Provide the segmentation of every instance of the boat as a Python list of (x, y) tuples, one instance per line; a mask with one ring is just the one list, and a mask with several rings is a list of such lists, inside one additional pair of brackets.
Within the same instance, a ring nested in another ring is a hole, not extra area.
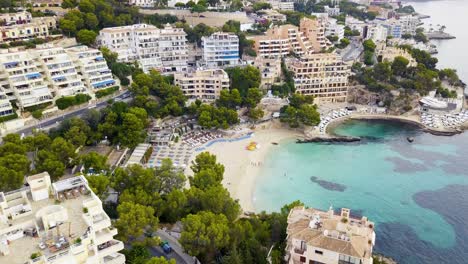
[(411, 143), (415, 140), (414, 139), (413, 137), (407, 137), (407, 141)]
[(273, 145), (278, 145), (278, 143), (276, 142), (272, 142)]

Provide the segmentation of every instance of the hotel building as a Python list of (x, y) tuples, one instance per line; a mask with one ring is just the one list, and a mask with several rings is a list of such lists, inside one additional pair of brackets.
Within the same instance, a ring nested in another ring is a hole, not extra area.
[(219, 98), (221, 90), (225, 89), (229, 89), (229, 79), (228, 75), (224, 70), (220, 69), (213, 69), (209, 70), (198, 70), (194, 72), (182, 73), (174, 73), (174, 84), (180, 87), (183, 92), (188, 98), (193, 99), (199, 99), (203, 101), (212, 101)]
[(239, 64), (239, 40), (237, 36), (232, 33), (217, 32), (208, 37), (202, 37), (201, 41), (202, 45), (203, 53), (203, 63), (206, 67), (211, 68), (225, 67), (234, 66)]
[(317, 53), (304, 56), (299, 59), (289, 59), (285, 62), (294, 75), (296, 93), (315, 96), (317, 103), (324, 102), (346, 102), (348, 87), (348, 77), (351, 72), (349, 65), (344, 63), (339, 55), (332, 53)]
[(260, 88), (265, 89), (270, 89), (272, 85), (276, 83), (280, 83), (281, 79), (281, 59), (277, 58), (270, 59), (266, 58), (256, 57), (253, 62), (253, 66), (254, 66), (260, 71), (261, 77), (261, 81)]
[(94, 91), (97, 90), (116, 85), (116, 82), (113, 77), (111, 71), (108, 67), (106, 62), (102, 54), (99, 50), (87, 47), (88, 46), (75, 46), (77, 47), (67, 48), (66, 51), (71, 57), (81, 76), (83, 82), (89, 89)]
[[(331, 45), (325, 35), (325, 29), (324, 20), (319, 19), (301, 18), (299, 29), (309, 41), (311, 45), (314, 52), (317, 53), (327, 48)], [(344, 35), (344, 30), (343, 33)]]
[(44, 75), (42, 73), (41, 75), (42, 69), (31, 53), (27, 51), (13, 51), (3, 50), (0, 54), (0, 81), (1, 89), (6, 96), (11, 100), (16, 100), (19, 108), (23, 109), (23, 108), (48, 102), (52, 102), (53, 97), (50, 91)]
[(100, 199), (91, 191), (86, 180), (83, 175), (52, 183), (47, 172), (27, 177), (28, 186), (14, 191), (6, 192), (0, 192), (0, 263), (19, 264), (48, 264), (71, 263), (102, 264), (125, 264), (125, 256), (119, 252), (124, 248), (123, 242), (113, 239), (118, 230), (112, 227), (111, 221), (104, 211)]
[(267, 31), (265, 35), (255, 36), (248, 38), (255, 41), (254, 48), (260, 58), (279, 58), (284, 57), (292, 53), (294, 53), (299, 56), (310, 53), (313, 51), (312, 47), (307, 37), (299, 29), (299, 28), (293, 25), (283, 25), (279, 26), (274, 26)]
[(340, 214), (336, 215), (331, 207), (327, 212), (301, 206), (292, 209), (288, 216), (286, 258), (288, 264), (300, 264), (304, 263), (315, 264), (372, 264), (373, 260), (372, 255), (376, 237), (374, 229), (374, 223), (370, 221), (364, 215), (361, 219), (350, 217), (350, 209), (342, 208)]
[(113, 52), (118, 53), (118, 60), (124, 62), (130, 62), (137, 61), (141, 66), (146, 73), (152, 69), (156, 69), (163, 73), (168, 72), (178, 72), (187, 70), (188, 50), (186, 37), (186, 33), (180, 28), (174, 28), (168, 24), (162, 29), (146, 24), (136, 24), (128, 26), (106, 28), (100, 31), (98, 39), (99, 45), (107, 47)]
[(50, 89), (56, 97), (69, 96), (81, 93), (86, 93), (87, 90), (82, 81), (80, 76), (77, 71), (75, 64), (62, 47), (55, 47), (48, 45), (44, 45), (44, 47), (36, 49), (32, 51), (36, 59), (37, 63), (41, 68), (41, 72), (47, 79)]
[(6, 94), (0, 89), (0, 117), (8, 116), (13, 114), (14, 112), (14, 111), (10, 102)]
[(26, 12), (20, 12), (22, 13), (5, 14), (0, 17), (0, 24), (5, 24), (0, 27), (0, 42), (9, 41), (15, 41), (37, 37), (45, 37), (50, 35), (49, 30), (56, 28), (56, 21), (55, 17), (36, 17), (32, 18), (30, 13)]

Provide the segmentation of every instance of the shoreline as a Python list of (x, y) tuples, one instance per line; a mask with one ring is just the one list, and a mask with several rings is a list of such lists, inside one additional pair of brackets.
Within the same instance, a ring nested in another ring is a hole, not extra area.
[[(417, 120), (417, 116), (396, 116), (377, 114), (354, 114), (347, 116), (332, 120), (327, 127), (325, 134), (319, 134), (317, 130), (302, 131), (288, 128), (277, 120), (270, 121), (259, 125), (252, 129), (252, 136), (241, 140), (229, 142), (221, 142), (209, 146), (200, 151), (193, 153), (192, 160), (199, 153), (206, 151), (217, 156), (217, 161), (221, 163), (225, 166), (223, 185), (230, 193), (233, 198), (239, 201), (243, 212), (255, 212), (257, 208), (254, 205), (255, 200), (254, 193), (257, 180), (260, 176), (261, 171), (268, 154), (277, 145), (271, 143), (277, 143), (280, 145), (288, 140), (304, 141), (311, 140), (325, 140), (340, 139), (341, 137), (333, 133), (334, 128), (349, 120), (376, 120), (400, 122), (416, 126), (424, 132), (439, 136), (450, 136), (462, 133), (463, 130), (444, 131), (429, 129)], [(246, 146), (251, 142), (256, 142), (260, 147), (253, 151), (246, 150)], [(192, 175), (193, 173), (186, 171), (186, 175)]]

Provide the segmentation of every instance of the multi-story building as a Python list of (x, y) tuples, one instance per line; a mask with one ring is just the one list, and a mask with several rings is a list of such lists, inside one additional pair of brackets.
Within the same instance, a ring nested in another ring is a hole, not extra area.
[(99, 50), (87, 47), (88, 46), (74, 46), (76, 47), (67, 48), (66, 51), (69, 54), (77, 68), (81, 76), (83, 83), (91, 90), (97, 90), (116, 85), (116, 82), (113, 77), (111, 71), (108, 67), (106, 62), (102, 54)]
[(51, 102), (53, 97), (49, 89), (44, 75), (41, 74), (42, 70), (38, 63), (29, 51), (2, 50), (0, 54), (0, 84), (4, 94), (11, 100), (16, 100), (18, 107), (23, 108), (48, 102)]
[(221, 32), (217, 32), (208, 37), (202, 37), (201, 41), (202, 45), (203, 53), (203, 64), (209, 68), (232, 66), (239, 64), (239, 40), (236, 34), (230, 33)]
[(0, 89), (0, 117), (8, 116), (13, 114), (14, 112), (14, 111), (7, 95)]
[(410, 15), (406, 15), (404, 16), (400, 16), (399, 20), (402, 28), (402, 34), (416, 35), (416, 30), (419, 24), (420, 24), (420, 19), (416, 16)]
[(372, 41), (377, 42), (383, 42), (387, 40), (388, 29), (381, 25), (376, 24), (378, 25), (371, 25), (367, 26), (366, 36), (366, 39), (372, 39)]
[(119, 61), (128, 62), (137, 61), (142, 67), (145, 73), (152, 69), (156, 69), (162, 72), (178, 72), (187, 70), (188, 50), (187, 45), (186, 34), (182, 28), (174, 28), (167, 24), (162, 30), (154, 26), (145, 24), (136, 24), (134, 25), (101, 29), (98, 39), (99, 45), (104, 46), (117, 53)]
[(28, 187), (5, 193), (0, 191), (0, 263), (19, 264), (57, 264), (61, 263), (118, 264), (125, 264), (125, 256), (118, 252), (124, 248), (123, 243), (113, 238), (117, 233), (117, 229), (113, 227), (110, 219), (103, 210), (102, 203), (89, 187), (85, 177), (79, 176), (52, 183), (47, 171), (27, 178)]
[(329, 16), (338, 16), (340, 13), (340, 8), (338, 7), (333, 7), (325, 6), (324, 9), (325, 12), (328, 13)]
[(328, 40), (325, 36), (325, 29), (324, 20), (319, 19), (301, 18), (299, 29), (309, 41), (311, 45), (314, 52), (319, 52), (331, 46)]
[(327, 212), (301, 206), (292, 209), (288, 216), (286, 256), (287, 262), (290, 264), (311, 263), (316, 264), (343, 264), (347, 263), (372, 264), (373, 260), (372, 255), (376, 237), (374, 229), (374, 223), (370, 221), (364, 215), (361, 219), (351, 217), (350, 210), (342, 207), (340, 215), (336, 215), (331, 207)]
[(56, 19), (53, 17), (34, 17), (36, 18), (31, 18), (29, 22), (26, 22), (29, 19), (21, 20), (21, 23), (17, 23), (9, 25), (0, 26), (0, 41), (14, 41), (32, 38), (37, 37), (45, 37), (50, 35), (49, 29), (56, 28)]
[(349, 65), (345, 64), (339, 55), (332, 53), (317, 53), (304, 56), (299, 59), (288, 59), (286, 63), (289, 69), (293, 72), (295, 84), (296, 92), (302, 94), (315, 96), (318, 103), (323, 102), (345, 102), (347, 97), (348, 87), (348, 77), (351, 71)]
[(326, 20), (325, 25), (325, 36), (336, 36), (340, 41), (343, 37), (344, 39), (344, 26), (337, 23), (337, 20), (332, 18), (330, 18)]
[(268, 3), (270, 3), (270, 4), (273, 10), (274, 9), (284, 11), (294, 11), (294, 1), (289, 1), (273, 0), (269, 0)]
[(367, 23), (349, 15), (347, 15), (345, 19), (345, 26), (349, 27), (351, 30), (355, 30), (359, 32), (361, 36), (365, 36), (365, 29), (367, 25)]
[(402, 25), (401, 26), (401, 21), (394, 18), (391, 19), (380, 21), (377, 22), (387, 29), (387, 35), (392, 37), (395, 38), (401, 38), (403, 34)]
[(157, 3), (153, 0), (129, 0), (128, 3), (130, 5), (136, 6), (140, 7), (149, 8), (155, 7), (155, 3)]
[(261, 76), (261, 81), (260, 88), (265, 89), (270, 89), (273, 84), (280, 82), (281, 78), (280, 78), (282, 73), (281, 70), (281, 59), (277, 58), (266, 58), (256, 57), (252, 65), (259, 69)]
[(26, 11), (19, 11), (21, 12), (12, 13), (8, 13), (0, 14), (0, 25), (2, 26), (6, 26), (19, 24), (23, 24), (30, 23), (32, 19), (32, 14)]
[(220, 69), (213, 69), (211, 70), (198, 70), (193, 72), (183, 73), (174, 73), (174, 84), (180, 87), (183, 92), (188, 98), (193, 99), (199, 99), (203, 101), (212, 101), (218, 98), (222, 89), (229, 89), (229, 79), (228, 75), (224, 70)]
[(62, 47), (54, 47), (50, 45), (43, 45), (43, 46), (32, 51), (37, 63), (41, 68), (41, 72), (47, 79), (51, 91), (53, 91), (53, 95), (58, 97), (65, 96), (69, 96), (87, 92), (86, 88), (81, 80), (81, 76), (79, 75), (74, 62), (69, 55)]
[(268, 10), (262, 10), (261, 13), (262, 13), (261, 18), (263, 18), (274, 23), (282, 22), (286, 22), (287, 18), (286, 15), (280, 13), (276, 10), (270, 9), (266, 9)]
[(280, 26), (274, 26), (267, 31), (265, 35), (251, 37), (248, 39), (254, 40), (254, 48), (257, 53), (257, 56), (264, 58), (278, 58), (286, 56), (292, 53), (294, 53), (300, 56), (310, 53), (313, 51), (312, 47), (304, 33), (299, 30), (299, 28), (293, 25), (282, 25)]

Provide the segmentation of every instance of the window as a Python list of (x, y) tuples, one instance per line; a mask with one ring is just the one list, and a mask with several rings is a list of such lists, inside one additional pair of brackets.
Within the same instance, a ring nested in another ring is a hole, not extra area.
[(318, 261), (317, 261), (311, 260), (310, 259), (309, 264), (326, 264)]
[(303, 256), (300, 257), (300, 262), (303, 263), (307, 262), (306, 261), (306, 258)]
[(317, 250), (315, 250), (315, 254), (323, 255), (323, 251)]

